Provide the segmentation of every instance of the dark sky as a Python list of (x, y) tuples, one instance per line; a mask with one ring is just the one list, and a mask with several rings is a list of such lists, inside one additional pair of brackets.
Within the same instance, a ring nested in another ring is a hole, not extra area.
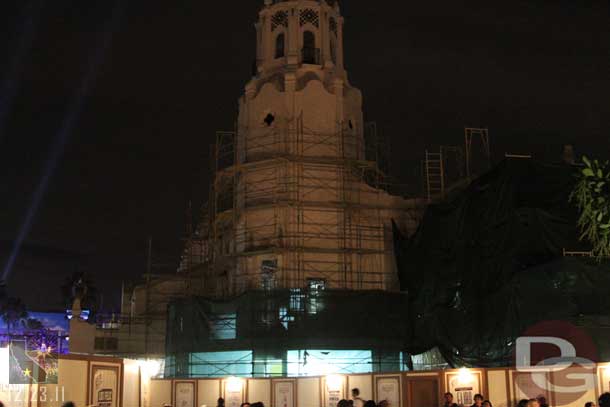
[[(66, 275), (76, 270), (89, 271), (103, 291), (106, 305), (117, 302), (121, 281), (135, 279), (145, 270), (146, 239), (153, 236), (154, 261), (162, 266), (159, 271), (173, 271), (177, 263), (189, 199), (198, 207), (208, 193), (208, 149), (216, 130), (231, 129), (236, 116), (237, 100), (250, 74), (255, 53), (253, 24), (263, 0), (215, 1), (189, 0), (5, 0), (0, 7), (0, 198), (0, 259), (3, 270), (21, 230), (24, 240), (8, 281), (10, 293), (23, 297), (32, 308), (52, 308), (60, 305), (59, 287)], [(393, 174), (417, 191), (421, 182), (416, 174), (425, 149), (463, 142), (463, 126), (488, 126), (495, 161), (506, 152), (529, 153), (544, 160), (556, 160), (565, 142), (575, 143), (578, 152), (608, 157), (610, 129), (610, 18), (607, 0), (415, 1), (344, 0), (346, 62), (352, 84), (363, 90), (366, 120), (374, 120), (392, 145)], [(23, 228), (29, 213), (32, 217), (31, 228)]]

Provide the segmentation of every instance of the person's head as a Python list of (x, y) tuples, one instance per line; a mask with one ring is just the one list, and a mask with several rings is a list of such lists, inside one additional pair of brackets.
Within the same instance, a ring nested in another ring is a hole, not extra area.
[(595, 402), (589, 401), (591, 402), (586, 402), (585, 405), (585, 407), (596, 407), (596, 406)]
[[(75, 407), (75, 406), (74, 402), (70, 401), (67, 401), (62, 404), (62, 407)], [(2, 407), (4, 406), (2, 403)]]
[(389, 407), (389, 403), (388, 400), (383, 400), (378, 403), (378, 407)]
[(475, 394), (474, 396), (474, 400), (476, 405), (482, 405), (484, 398), (482, 394)]
[(349, 405), (348, 401), (346, 399), (342, 399), (337, 403), (337, 407), (348, 407)]
[(354, 398), (356, 398), (360, 396), (360, 392), (358, 388), (353, 388), (351, 391), (353, 399)]
[(601, 394), (598, 400), (598, 403), (599, 407), (610, 407), (610, 393), (608, 392), (604, 392), (606, 393)]
[(354, 400), (350, 399), (349, 401), (348, 399), (348, 405), (349, 407), (353, 407), (354, 405)]
[(526, 407), (528, 403), (529, 400), (527, 399), (522, 399), (518, 402), (517, 407)]
[(540, 407), (540, 404), (537, 399), (533, 398), (533, 399), (528, 400), (526, 407)]
[(444, 399), (447, 404), (449, 404), (453, 403), (453, 394), (450, 392), (446, 392), (444, 395)]
[(250, 403), (249, 402), (245, 402), (241, 404), (240, 407), (250, 407)]
[(482, 407), (493, 407), (491, 402), (488, 400), (484, 400), (482, 405), (484, 406)]
[(364, 407), (376, 407), (376, 403), (372, 400), (369, 400), (364, 403)]
[(218, 406), (223, 406), (225, 405), (225, 401), (224, 398), (220, 397), (222, 398), (218, 398), (217, 403)]
[(540, 395), (536, 397), (537, 400), (541, 406), (546, 406), (547, 404), (546, 397), (544, 395)]
[(264, 403), (259, 401), (259, 402), (252, 403), (251, 406), (252, 407), (264, 407)]

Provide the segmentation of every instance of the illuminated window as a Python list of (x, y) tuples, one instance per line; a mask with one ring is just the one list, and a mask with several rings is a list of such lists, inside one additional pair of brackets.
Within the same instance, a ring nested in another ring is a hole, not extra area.
[(319, 314), (324, 308), (324, 301), (322, 297), (321, 299), (319, 295), (325, 288), (327, 282), (323, 279), (308, 279), (307, 313), (311, 315)]
[(282, 326), (283, 326), (287, 331), (289, 327), (289, 323), (294, 321), (295, 320), (294, 316), (292, 316), (288, 313), (288, 309), (285, 307), (280, 307), (279, 312), (279, 320)]
[(219, 352), (203, 352), (190, 354), (190, 377), (210, 377), (243, 376), (250, 376), (252, 372), (252, 367), (253, 355), (252, 351), (223, 351)]
[(287, 359), (288, 365), (288, 376), (315, 376), (333, 374), (368, 373), (372, 371), (372, 352), (369, 350), (309, 350), (292, 350), (288, 351)]
[(227, 340), (236, 339), (236, 325), (237, 316), (234, 312), (230, 314), (219, 314), (210, 316), (210, 338), (217, 340)]
[(261, 263), (261, 285), (264, 290), (271, 290), (275, 288), (275, 274), (277, 270), (277, 259), (270, 260), (263, 260)]
[(305, 296), (301, 290), (302, 289), (295, 288), (297, 289), (290, 289), (290, 309), (291, 311), (302, 312), (304, 309), (304, 298)]
[(325, 289), (326, 284), (326, 280), (322, 279), (309, 279), (307, 280), (308, 284), (308, 289), (309, 289), (311, 293), (317, 293), (317, 292)]

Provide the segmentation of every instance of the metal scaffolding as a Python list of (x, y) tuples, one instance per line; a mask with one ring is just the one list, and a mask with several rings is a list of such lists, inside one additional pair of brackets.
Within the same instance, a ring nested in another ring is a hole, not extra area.
[[(392, 289), (396, 279), (391, 252), (390, 219), (411, 216), (404, 228), (414, 227), (423, 207), (416, 205), (405, 211), (405, 201), (389, 194), (397, 192), (397, 185), (389, 182), (380, 165), (384, 154), (383, 143), (372, 123), (359, 130), (350, 123), (337, 124), (337, 132), (319, 133), (306, 127), (301, 116), (281, 126), (269, 126), (253, 129), (241, 128), (234, 132), (218, 132), (211, 156), (213, 180), (208, 204), (194, 239), (188, 243), (185, 255), (192, 258), (183, 262), (183, 270), (202, 269), (204, 295), (220, 297), (236, 295), (250, 289), (257, 289), (270, 284), (278, 288), (306, 287), (310, 280), (323, 280), (329, 287), (347, 289)], [(193, 253), (200, 258), (192, 262)]]

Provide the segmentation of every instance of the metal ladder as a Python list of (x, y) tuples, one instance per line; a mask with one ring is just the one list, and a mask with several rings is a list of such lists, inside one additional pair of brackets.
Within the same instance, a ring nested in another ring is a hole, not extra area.
[(437, 197), (443, 197), (445, 192), (444, 177), (444, 167), (442, 151), (438, 153), (431, 153), (426, 149), (425, 164), (425, 170), (428, 202), (430, 202)]

